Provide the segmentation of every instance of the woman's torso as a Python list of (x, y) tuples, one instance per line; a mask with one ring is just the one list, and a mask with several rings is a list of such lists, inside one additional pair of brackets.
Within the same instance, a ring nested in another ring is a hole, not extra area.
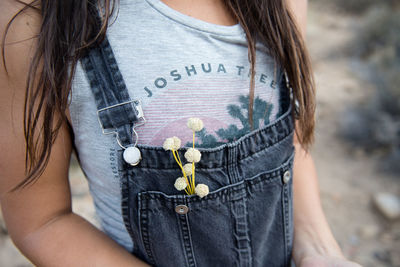
[[(139, 145), (160, 146), (165, 138), (175, 135), (180, 137), (185, 145), (192, 135), (185, 125), (188, 117), (199, 117), (204, 121), (205, 129), (203, 137), (197, 139), (199, 144), (205, 147), (214, 147), (230, 141), (236, 140), (249, 131), (247, 123), (247, 109), (249, 86), (249, 68), (247, 46), (244, 33), (240, 26), (219, 26), (188, 17), (173, 10), (158, 0), (138, 1), (121, 1), (118, 19), (109, 27), (108, 38), (114, 51), (115, 56), (131, 97), (142, 101), (144, 115), (147, 121), (145, 125), (137, 127)], [(122, 220), (120, 182), (117, 160), (119, 147), (113, 136), (107, 136), (102, 134), (97, 117), (95, 102), (83, 70), (79, 66), (74, 81), (70, 109), (72, 123), (75, 135), (75, 142), (81, 162), (82, 168), (87, 176), (99, 219), (103, 229), (107, 234), (130, 251), (133, 245)], [(257, 63), (255, 81), (255, 101), (256, 129), (274, 121), (282, 113), (279, 102), (282, 73), (260, 45), (257, 54)]]

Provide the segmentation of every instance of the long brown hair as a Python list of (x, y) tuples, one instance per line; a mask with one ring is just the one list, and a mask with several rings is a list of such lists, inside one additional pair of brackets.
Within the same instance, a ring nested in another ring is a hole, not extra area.
[[(86, 49), (104, 39), (110, 18), (114, 12), (118, 0), (33, 0), (30, 4), (26, 4), (9, 22), (4, 33), (2, 45), (3, 63), (6, 69), (5, 54), (5, 44), (7, 31), (15, 18), (30, 7), (40, 13), (42, 19), (40, 31), (37, 37), (37, 48), (32, 60), (26, 83), (26, 88), (24, 118), (24, 130), (26, 145), (26, 157), (25, 162), (27, 177), (13, 189), (22, 188), (36, 180), (43, 172), (49, 160), (52, 147), (62, 124), (67, 121), (66, 111), (68, 106), (68, 97), (71, 87), (72, 79), (78, 62)], [(249, 106), (249, 124), (253, 126), (254, 79), (255, 71), (255, 42), (260, 42), (266, 46), (270, 54), (285, 71), (293, 89), (292, 107), (298, 101), (296, 118), (298, 119), (296, 130), (298, 140), (306, 150), (313, 142), (315, 104), (315, 89), (309, 56), (298, 28), (285, 0), (224, 0), (225, 5), (232, 14), (239, 22), (245, 31), (248, 43), (249, 59), (251, 66), (251, 72)], [(99, 25), (97, 13), (101, 9), (101, 21)], [(39, 123), (40, 116), (44, 118), (43, 123)]]

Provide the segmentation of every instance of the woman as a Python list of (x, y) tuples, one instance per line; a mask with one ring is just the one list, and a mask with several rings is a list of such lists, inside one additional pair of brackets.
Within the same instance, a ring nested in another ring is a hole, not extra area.
[[(314, 108), (314, 93), (310, 63), (301, 36), (305, 31), (306, 1), (188, 1), (175, 0), (121, 1), (120, 14), (105, 36), (108, 16), (113, 12), (109, 8), (101, 9), (102, 21), (98, 19), (96, 6), (110, 7), (109, 1), (35, 1), (31, 4), (8, 0), (1, 2), (1, 30), (4, 34), (3, 63), (1, 74), (1, 98), (2, 146), (0, 192), (2, 209), (10, 235), (16, 245), (35, 265), (44, 266), (195, 266), (284, 266), (289, 264), (291, 256), (297, 266), (359, 266), (346, 260), (331, 233), (321, 208), (315, 171), (312, 158), (306, 151), (312, 140)], [(173, 111), (178, 109), (186, 115), (203, 117), (206, 130), (199, 137), (204, 145), (196, 179), (210, 186), (209, 195), (204, 197), (182, 195), (168, 187), (179, 172), (170, 154), (160, 148), (162, 140), (169, 134), (178, 134), (183, 124)], [(88, 179), (105, 234), (72, 212), (68, 179), (69, 158), (74, 145)], [(123, 152), (130, 146), (138, 147), (142, 154), (140, 162), (124, 162)], [(206, 105), (215, 97), (222, 101), (233, 94), (240, 103), (224, 102), (231, 117), (215, 108), (223, 102)], [(142, 101), (146, 122), (139, 127), (143, 115), (137, 102), (126, 104), (130, 94)], [(244, 127), (232, 126), (242, 114), (239, 107), (247, 109), (247, 120), (240, 120)], [(176, 95), (185, 92), (193, 111)], [(296, 134), (293, 134), (293, 110), (296, 110)], [(293, 89), (291, 100), (285, 76)], [(195, 92), (208, 86), (215, 91)], [(265, 113), (257, 118), (260, 105)], [(101, 131), (115, 133), (105, 137)], [(160, 118), (168, 123), (160, 127)], [(238, 93), (245, 88), (249, 95)], [(221, 160), (211, 160), (221, 154)], [(230, 123), (221, 123), (226, 118)], [(218, 92), (228, 90), (225, 95)]]

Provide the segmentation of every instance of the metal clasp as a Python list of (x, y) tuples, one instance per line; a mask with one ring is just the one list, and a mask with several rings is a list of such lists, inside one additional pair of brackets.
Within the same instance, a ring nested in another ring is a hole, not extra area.
[(101, 128), (104, 135), (115, 134), (116, 136), (117, 142), (120, 147), (124, 149), (126, 149), (126, 147), (122, 145), (121, 141), (120, 141), (118, 133), (116, 129), (110, 129), (108, 130), (104, 128), (99, 116), (101, 112), (120, 106), (126, 105), (129, 104), (133, 104), (133, 107), (137, 114), (136, 117), (138, 118), (138, 122), (134, 123), (132, 130), (134, 132), (136, 139), (135, 137), (135, 142), (134, 146), (136, 146), (138, 142), (138, 135), (136, 131), (135, 132), (135, 127), (141, 126), (141, 125), (145, 124), (146, 120), (144, 116), (143, 110), (142, 107), (141, 100), (137, 99), (133, 100), (132, 100), (120, 103), (113, 105), (97, 110), (97, 117)]

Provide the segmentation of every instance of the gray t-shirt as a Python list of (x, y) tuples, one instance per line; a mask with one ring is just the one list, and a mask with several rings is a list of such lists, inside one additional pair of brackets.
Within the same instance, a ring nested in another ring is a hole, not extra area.
[[(184, 144), (188, 145), (192, 137), (191, 132), (186, 126), (186, 122), (189, 117), (200, 117), (204, 123), (204, 128), (199, 134), (196, 140), (196, 146), (211, 147), (237, 139), (249, 131), (248, 118), (249, 71), (248, 50), (244, 31), (239, 25), (224, 26), (208, 23), (182, 14), (169, 7), (159, 0), (121, 0), (118, 16), (108, 29), (108, 38), (132, 99), (141, 99), (146, 123), (136, 128), (139, 144), (154, 146), (161, 146), (166, 137), (179, 136)], [(87, 177), (102, 230), (128, 250), (132, 250), (132, 242), (123, 224), (120, 208), (120, 188), (116, 160), (116, 152), (119, 148), (113, 136), (102, 134), (97, 118), (95, 102), (86, 76), (79, 65), (74, 78), (71, 96), (70, 113), (75, 136), (75, 142), (83, 169)], [(279, 96), (279, 86), (282, 73), (271, 57), (266, 54), (266, 49), (261, 45), (257, 45), (254, 112), (255, 129), (261, 127), (276, 119), (280, 115)]]

